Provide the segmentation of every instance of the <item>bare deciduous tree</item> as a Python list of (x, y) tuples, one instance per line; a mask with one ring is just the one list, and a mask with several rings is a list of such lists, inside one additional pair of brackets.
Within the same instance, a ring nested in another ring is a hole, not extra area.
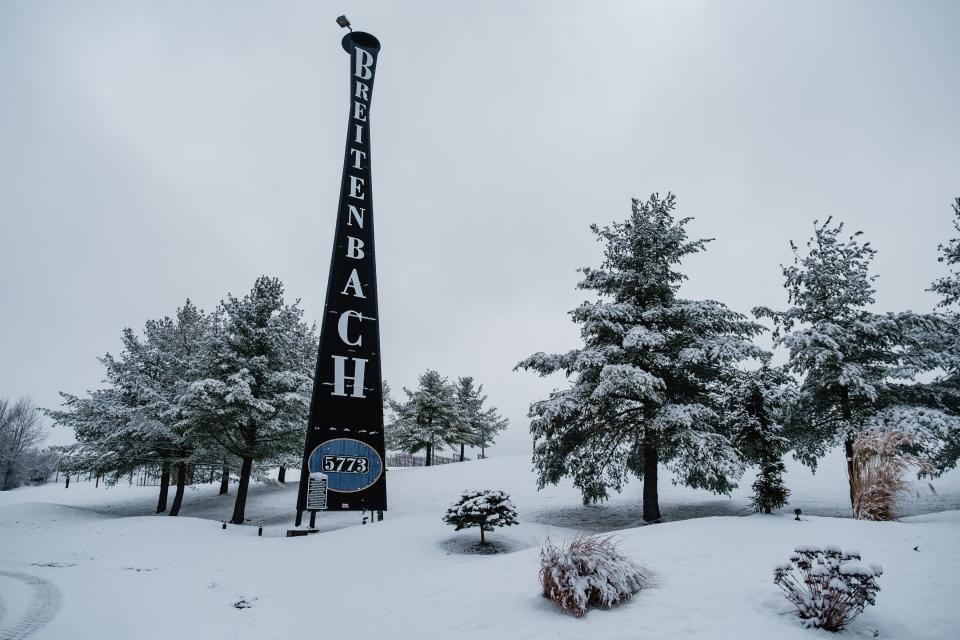
[(50, 456), (43, 455), (39, 448), (45, 438), (46, 434), (36, 409), (28, 398), (21, 398), (15, 402), (0, 398), (0, 490), (13, 489), (31, 479), (39, 471), (38, 467)]

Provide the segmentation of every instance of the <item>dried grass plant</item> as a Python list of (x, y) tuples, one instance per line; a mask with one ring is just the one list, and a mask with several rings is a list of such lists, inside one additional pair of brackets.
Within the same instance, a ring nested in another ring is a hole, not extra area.
[(554, 601), (563, 609), (578, 617), (584, 616), (589, 606), (610, 607), (630, 598), (642, 589), (652, 585), (652, 575), (647, 569), (620, 553), (612, 536), (583, 536), (574, 539), (565, 546), (555, 546), (548, 541), (540, 552), (540, 579), (545, 597)]
[(864, 432), (854, 442), (853, 452), (852, 482), (854, 497), (854, 517), (863, 520), (888, 521), (896, 518), (896, 504), (899, 496), (909, 491), (911, 485), (903, 478), (911, 467), (916, 467), (923, 473), (932, 474), (934, 469), (930, 462), (908, 452), (915, 439), (909, 434), (897, 431)]

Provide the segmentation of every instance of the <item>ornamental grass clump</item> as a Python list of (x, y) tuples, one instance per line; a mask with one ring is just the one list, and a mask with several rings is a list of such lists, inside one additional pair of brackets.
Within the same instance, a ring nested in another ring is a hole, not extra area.
[(864, 610), (866, 605), (875, 605), (875, 595), (880, 591), (876, 578), (883, 573), (880, 564), (862, 563), (859, 552), (850, 550), (844, 552), (838, 547), (798, 546), (789, 562), (776, 567), (774, 581), (784, 593), (785, 597), (796, 607), (797, 613), (807, 627), (820, 628), (834, 632), (842, 629)]
[(852, 475), (851, 482), (853, 491), (854, 517), (863, 520), (884, 521), (895, 520), (897, 499), (902, 494), (909, 492), (911, 485), (903, 478), (911, 467), (916, 467), (922, 475), (933, 475), (934, 467), (928, 460), (909, 453), (916, 440), (911, 434), (894, 431), (877, 432), (869, 431), (858, 436), (853, 445)]
[(555, 546), (548, 541), (540, 551), (540, 576), (544, 597), (551, 599), (563, 609), (578, 617), (584, 616), (589, 606), (610, 607), (628, 599), (641, 590), (652, 584), (651, 573), (645, 568), (620, 553), (612, 537), (582, 536), (571, 541), (565, 546)]

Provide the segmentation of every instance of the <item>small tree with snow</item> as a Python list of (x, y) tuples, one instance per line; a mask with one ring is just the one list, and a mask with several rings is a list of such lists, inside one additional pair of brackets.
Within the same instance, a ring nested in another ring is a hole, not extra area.
[(465, 491), (457, 502), (449, 508), (443, 518), (444, 523), (454, 526), (456, 531), (473, 527), (479, 527), (481, 532), (481, 544), (486, 544), (485, 532), (491, 532), (497, 527), (510, 526), (518, 524), (517, 512), (508, 495), (504, 491), (483, 490), (481, 491)]
[(765, 354), (762, 359), (762, 367), (753, 371), (738, 371), (724, 387), (719, 399), (722, 408), (723, 422), (734, 444), (747, 460), (758, 467), (758, 474), (752, 486), (754, 494), (750, 502), (756, 511), (768, 514), (786, 505), (790, 492), (784, 484), (782, 475), (786, 471), (781, 458), (789, 448), (789, 442), (782, 434), (783, 429), (782, 420), (786, 407), (794, 395), (794, 387), (789, 375), (781, 368), (769, 366), (770, 354)]
[(866, 604), (875, 605), (875, 597), (880, 589), (876, 579), (882, 572), (882, 566), (874, 563), (869, 565), (862, 562), (858, 551), (843, 551), (837, 546), (820, 547), (804, 545), (797, 547), (789, 562), (776, 567), (774, 573), (774, 583), (780, 587), (788, 601), (792, 603), (806, 626), (835, 632), (842, 629), (864, 610)]
[(545, 597), (554, 601), (563, 609), (578, 617), (584, 616), (589, 606), (610, 607), (630, 598), (636, 593), (652, 583), (649, 571), (620, 553), (612, 537), (584, 536), (575, 539), (564, 546), (554, 546), (548, 542), (540, 551), (540, 579)]

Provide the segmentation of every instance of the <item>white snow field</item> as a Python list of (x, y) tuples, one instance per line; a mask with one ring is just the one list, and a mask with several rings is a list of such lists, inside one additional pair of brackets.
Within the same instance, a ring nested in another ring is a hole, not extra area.
[[(283, 538), (292, 522), (296, 480), (284, 486), (255, 485), (247, 509), (250, 526), (220, 526), (232, 511), (233, 495), (216, 497), (216, 484), (187, 491), (181, 517), (153, 516), (157, 487), (100, 486), (74, 481), (68, 490), (61, 483), (0, 493), (0, 638), (428, 638), (588, 638), (821, 639), (829, 637), (929, 640), (960, 638), (960, 473), (952, 472), (934, 482), (936, 495), (922, 482), (903, 504), (901, 522), (873, 523), (849, 519), (842, 457), (829, 455), (815, 476), (793, 463), (785, 479), (793, 493), (790, 507), (778, 516), (745, 515), (751, 475), (731, 499), (671, 485), (667, 472), (661, 476), (661, 504), (668, 523), (640, 527), (639, 482), (604, 505), (581, 506), (578, 493), (568, 485), (537, 491), (528, 456), (509, 456), (429, 468), (391, 470), (388, 477), (391, 506), (384, 522), (360, 526), (360, 513), (319, 515), (321, 533), (307, 537)], [(657, 572), (657, 585), (612, 610), (593, 610), (578, 620), (539, 595), (537, 546), (546, 538), (563, 539), (583, 531), (614, 531), (623, 552)], [(861, 551), (864, 561), (883, 565), (878, 601), (838, 636), (802, 626), (772, 582), (774, 565), (786, 561), (797, 544), (833, 544)], [(444, 510), (467, 488), (503, 489), (512, 495), (522, 524), (488, 536), (511, 551), (498, 555), (466, 555), (460, 551), (480, 538), (476, 529), (456, 533), (440, 521)], [(793, 507), (804, 510), (801, 522), (794, 521)], [(257, 537), (257, 524), (264, 524), (264, 537)]]

